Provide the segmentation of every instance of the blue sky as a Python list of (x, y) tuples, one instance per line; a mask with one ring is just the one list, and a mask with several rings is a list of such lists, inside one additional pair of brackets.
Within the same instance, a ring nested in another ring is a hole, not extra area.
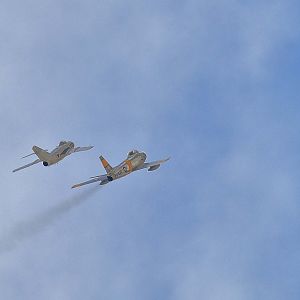
[[(0, 294), (3, 299), (239, 299), (300, 299), (299, 213), (299, 111), (299, 14), (297, 1), (71, 1), (4, 1), (0, 10), (0, 96), (1, 178), (0, 241)], [(104, 187), (70, 190), (74, 183), (104, 172), (97, 157), (102, 153), (112, 165), (119, 163), (133, 147), (147, 152), (149, 161), (169, 156), (173, 158), (155, 173), (140, 172)], [(48, 168), (38, 165), (17, 173), (10, 171), (23, 163), (19, 158), (29, 153), (33, 144), (50, 149), (63, 139), (72, 140), (77, 145), (95, 145), (93, 150), (71, 156), (57, 165)]]

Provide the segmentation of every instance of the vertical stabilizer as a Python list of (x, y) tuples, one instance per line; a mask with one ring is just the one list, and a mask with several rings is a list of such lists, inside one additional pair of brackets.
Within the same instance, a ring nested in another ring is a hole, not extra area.
[(50, 154), (47, 151), (40, 148), (36, 146), (33, 146), (32, 148), (33, 152), (37, 155), (40, 160), (45, 161), (47, 162), (50, 158)]
[(109, 173), (112, 169), (111, 165), (109, 164), (103, 156), (98, 157), (100, 158), (101, 162), (107, 173)]

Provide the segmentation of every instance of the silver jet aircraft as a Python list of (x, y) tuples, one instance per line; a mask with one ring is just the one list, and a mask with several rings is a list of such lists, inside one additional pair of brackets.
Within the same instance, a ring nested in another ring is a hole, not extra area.
[(162, 160), (155, 161), (147, 163), (145, 161), (147, 156), (144, 152), (140, 152), (136, 150), (133, 150), (128, 153), (126, 160), (125, 160), (115, 167), (111, 167), (111, 165), (105, 160), (103, 156), (99, 157), (103, 166), (108, 174), (91, 177), (92, 179), (75, 185), (71, 188), (76, 188), (84, 185), (100, 181), (100, 185), (104, 185), (112, 181), (128, 175), (133, 172), (141, 169), (148, 168), (148, 171), (153, 171), (159, 168), (161, 164), (169, 160), (169, 158)]
[(34, 153), (27, 155), (21, 158), (25, 158), (32, 155), (37, 155), (38, 159), (28, 164), (18, 168), (12, 171), (14, 172), (18, 171), (36, 164), (42, 162), (44, 166), (49, 166), (59, 162), (67, 156), (75, 152), (90, 150), (94, 146), (82, 147), (75, 147), (74, 143), (70, 141), (61, 141), (57, 147), (49, 153), (48, 151), (40, 148), (36, 146), (33, 146), (32, 149)]

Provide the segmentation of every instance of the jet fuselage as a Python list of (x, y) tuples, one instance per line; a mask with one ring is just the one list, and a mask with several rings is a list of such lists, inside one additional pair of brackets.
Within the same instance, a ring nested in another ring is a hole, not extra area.
[(142, 152), (138, 152), (131, 156), (128, 156), (127, 159), (115, 167), (109, 172), (107, 173), (107, 177), (109, 181), (115, 180), (128, 175), (136, 169), (142, 165), (143, 165), (146, 159), (146, 154)]
[(52, 164), (56, 163), (63, 159), (67, 156), (73, 153), (74, 147), (74, 143), (72, 142), (68, 142), (64, 143), (55, 148), (50, 154), (52, 156), (51, 163)]
[(60, 142), (58, 146), (49, 153), (48, 153), (44, 150), (39, 148), (36, 146), (33, 147), (33, 150), (38, 157), (43, 161), (43, 165), (45, 166), (49, 166), (59, 162), (67, 156), (74, 152), (74, 143), (69, 141), (67, 142), (63, 141), (61, 142)]

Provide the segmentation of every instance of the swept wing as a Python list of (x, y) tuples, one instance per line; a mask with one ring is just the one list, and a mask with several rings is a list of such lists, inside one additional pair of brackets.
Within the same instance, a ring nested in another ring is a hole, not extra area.
[(136, 170), (145, 169), (143, 168), (148, 168), (148, 171), (152, 171), (158, 169), (162, 163), (163, 163), (169, 160), (170, 158), (169, 156), (169, 158), (161, 160), (153, 161), (154, 162), (145, 163), (141, 166), (136, 169)]
[(99, 175), (101, 176), (97, 176), (91, 177), (93, 178), (89, 180), (84, 182), (73, 185), (72, 188), (75, 188), (85, 185), (92, 183), (101, 181), (100, 182), (107, 180), (107, 176), (105, 175)]
[(74, 150), (74, 152), (86, 151), (91, 149), (95, 146), (88, 146), (86, 147), (76, 147)]
[(36, 160), (28, 164), (18, 168), (12, 171), (15, 172), (31, 166), (41, 162), (41, 160), (39, 159)]

